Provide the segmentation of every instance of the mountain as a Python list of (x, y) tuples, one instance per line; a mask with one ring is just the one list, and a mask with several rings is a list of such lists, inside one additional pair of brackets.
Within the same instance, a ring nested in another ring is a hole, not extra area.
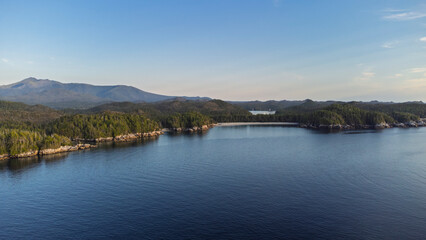
[(118, 102), (104, 104), (85, 110), (73, 110), (69, 113), (87, 113), (85, 114), (101, 113), (107, 111), (129, 113), (142, 113), (153, 119), (176, 113), (197, 112), (210, 116), (235, 115), (251, 115), (248, 111), (240, 107), (221, 100), (189, 100), (178, 98), (174, 98), (176, 99), (161, 101), (162, 102), (144, 103)]
[(48, 122), (61, 117), (63, 113), (45, 106), (41, 105), (28, 105), (23, 103), (4, 101), (0, 101), (0, 127), (8, 126), (12, 128), (16, 127), (23, 123), (32, 124), (39, 124)]
[(229, 102), (235, 105), (239, 106), (247, 110), (255, 110), (262, 111), (273, 110), (277, 111), (285, 109), (291, 109), (300, 107), (303, 108), (318, 108), (323, 106), (327, 106), (337, 102), (338, 101), (328, 101), (324, 102), (318, 101), (313, 101), (309, 99), (304, 100), (293, 100), (295, 101), (288, 100), (274, 101), (276, 100), (264, 101), (265, 102), (259, 101), (249, 101), (245, 102), (241, 101), (237, 101)]
[[(55, 108), (87, 108), (106, 103), (113, 102), (154, 102), (173, 99), (177, 96), (171, 96), (161, 95), (143, 91), (137, 88), (123, 85), (103, 86), (98, 86), (80, 83), (63, 83), (56, 81), (45, 79), (38, 79), (31, 77), (9, 85), (0, 86), (0, 99), (3, 100), (21, 102), (29, 104), (41, 104)], [(191, 97), (181, 97), (188, 100), (207, 99), (209, 98)]]

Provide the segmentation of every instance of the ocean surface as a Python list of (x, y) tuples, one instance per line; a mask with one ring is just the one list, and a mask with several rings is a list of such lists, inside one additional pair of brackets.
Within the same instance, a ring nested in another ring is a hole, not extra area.
[(426, 239), (426, 128), (396, 129), (327, 133), (306, 129), (276, 126), (236, 126), (232, 127), (215, 127), (204, 134), (182, 135), (164, 135), (155, 140), (126, 144), (108, 144), (99, 148), (38, 159), (25, 159), (0, 162), (0, 239)]

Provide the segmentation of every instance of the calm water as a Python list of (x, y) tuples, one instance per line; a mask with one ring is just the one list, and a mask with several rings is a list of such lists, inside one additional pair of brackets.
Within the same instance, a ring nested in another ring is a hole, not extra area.
[(252, 110), (254, 111), (249, 111), (250, 113), (254, 115), (263, 114), (270, 115), (275, 114), (276, 111), (258, 111)]
[(41, 159), (18, 160), (0, 163), (0, 239), (99, 239), (103, 238), (184, 239), (270, 239), (277, 238), (298, 239), (305, 238), (328, 239), (425, 239), (426, 232), (426, 128), (412, 129), (393, 129), (376, 132), (369, 131), (358, 134), (333, 133), (326, 134), (305, 129), (265, 126), (216, 127), (204, 135), (165, 135), (154, 141), (142, 143), (113, 145), (100, 148)]

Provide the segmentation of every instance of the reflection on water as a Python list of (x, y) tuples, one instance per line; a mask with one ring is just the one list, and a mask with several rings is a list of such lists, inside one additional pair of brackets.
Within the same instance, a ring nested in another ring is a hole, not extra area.
[(216, 127), (205, 133), (181, 134), (168, 134), (152, 140), (144, 140), (128, 143), (104, 143), (98, 148), (66, 154), (0, 162), (0, 239), (238, 239), (423, 239), (426, 234), (424, 223), (426, 216), (426, 160), (426, 149), (424, 145), (426, 129), (388, 129), (376, 134), (346, 134), (342, 132), (331, 134), (308, 129), (273, 126)]
[(8, 171), (12, 172), (21, 171), (25, 169), (30, 169), (39, 165), (43, 163), (48, 164), (54, 163), (65, 159), (68, 155), (68, 153), (56, 153), (58, 154), (46, 155), (42, 157), (37, 156), (25, 158), (16, 158), (12, 159), (4, 160), (0, 162), (0, 172), (3, 171)]
[(168, 134), (166, 135), (174, 137), (179, 136), (205, 136), (208, 132), (209, 131), (204, 131), (188, 132), (175, 132), (171, 131), (166, 133)]
[[(16, 158), (4, 160), (0, 160), (0, 173), (3, 172), (8, 171), (12, 173), (25, 170), (28, 170), (46, 163), (46, 166), (64, 161), (71, 152), (65, 152), (63, 153), (57, 153), (48, 155), (23, 158)], [(140, 139), (128, 142), (107, 142), (99, 144), (98, 148), (92, 149), (87, 149), (76, 152), (93, 151), (100, 149), (110, 151), (119, 148), (134, 147), (151, 143), (159, 139), (157, 138), (150, 139)]]

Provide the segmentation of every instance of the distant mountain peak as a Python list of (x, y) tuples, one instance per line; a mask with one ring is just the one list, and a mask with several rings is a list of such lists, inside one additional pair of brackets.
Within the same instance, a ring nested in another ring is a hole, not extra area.
[[(57, 81), (46, 79), (38, 79), (34, 77), (29, 77), (16, 83), (0, 86), (0, 100), (5, 100), (21, 102), (29, 104), (41, 104), (56, 108), (86, 108), (105, 103), (112, 102), (156, 102), (176, 98), (176, 96), (166, 96), (143, 91), (135, 87), (123, 85), (99, 86), (81, 83), (62, 83)], [(196, 100), (200, 99), (200, 97), (181, 97), (185, 99)]]
[(21, 81), (19, 82), (25, 82), (34, 81), (38, 81), (40, 80), (34, 77), (29, 77), (25, 79), (24, 79)]

